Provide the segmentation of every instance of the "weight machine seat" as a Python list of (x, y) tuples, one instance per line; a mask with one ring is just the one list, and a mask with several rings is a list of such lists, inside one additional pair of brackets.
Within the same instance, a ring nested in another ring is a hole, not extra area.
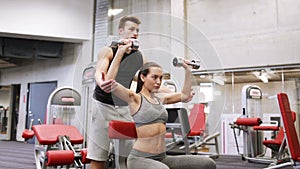
[(126, 140), (133, 139), (137, 138), (137, 134), (135, 124), (134, 122), (129, 122), (123, 121), (113, 120), (109, 122), (108, 134), (111, 139), (113, 140), (114, 145), (115, 161), (116, 169), (127, 169), (126, 162), (126, 157), (122, 156), (125, 154), (125, 149), (126, 143), (125, 145)]
[(259, 126), (262, 122), (263, 121), (259, 118), (238, 118), (235, 123), (236, 125), (251, 126)]
[(113, 120), (109, 122), (108, 134), (111, 139), (132, 139), (137, 138), (137, 134), (135, 124), (134, 122), (129, 122), (123, 121)]
[(284, 131), (282, 127), (280, 127), (276, 136), (275, 139), (269, 140), (265, 140), (263, 141), (263, 145), (264, 145), (277, 152), (279, 151), (280, 147), (281, 146), (284, 139)]
[[(274, 131), (278, 131), (278, 132), (275, 139), (271, 140), (264, 140), (263, 143), (266, 147), (268, 147), (273, 150), (277, 152), (278, 152), (281, 145), (284, 139), (284, 131), (282, 127), (274, 126), (254, 126), (253, 129), (256, 130)], [(293, 110), (292, 112), (292, 116), (294, 123), (296, 120), (296, 114)], [(286, 146), (284, 145), (283, 145), (284, 147)]]
[(284, 137), (284, 133), (282, 128), (276, 125), (261, 125), (259, 126), (253, 126), (253, 130), (260, 131), (278, 131), (277, 135), (276, 135), (275, 139), (269, 140), (263, 140), (262, 144), (274, 151), (277, 152), (279, 151), (280, 147), (282, 144)]
[(80, 132), (78, 131), (76, 127), (70, 125), (54, 124), (42, 124), (40, 125), (34, 125), (32, 128), (40, 144), (45, 145), (52, 145), (58, 142), (59, 136), (67, 136), (70, 138), (70, 142), (73, 144), (82, 144), (84, 139)]

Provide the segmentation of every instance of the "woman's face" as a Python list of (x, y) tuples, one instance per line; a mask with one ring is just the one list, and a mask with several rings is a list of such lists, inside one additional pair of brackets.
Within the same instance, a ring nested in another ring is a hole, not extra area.
[(143, 82), (144, 80), (144, 86), (142, 86), (146, 88), (150, 91), (153, 92), (157, 92), (161, 85), (163, 74), (162, 69), (158, 67), (150, 67), (149, 70), (149, 72), (146, 77), (142, 77)]

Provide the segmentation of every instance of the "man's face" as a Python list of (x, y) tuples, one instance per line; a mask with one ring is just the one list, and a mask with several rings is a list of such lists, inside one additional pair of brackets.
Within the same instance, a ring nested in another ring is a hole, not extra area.
[(139, 29), (139, 25), (133, 22), (129, 21), (128, 20), (125, 24), (124, 28), (120, 28), (119, 30), (119, 34), (122, 39), (137, 39), (138, 37)]

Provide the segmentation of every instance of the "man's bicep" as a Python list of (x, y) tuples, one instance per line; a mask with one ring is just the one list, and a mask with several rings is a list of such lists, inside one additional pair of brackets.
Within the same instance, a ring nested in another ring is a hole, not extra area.
[(112, 48), (107, 47), (103, 47), (102, 49), (101, 47), (99, 54), (98, 53), (97, 64), (97, 71), (99, 71), (107, 73), (109, 65), (113, 57), (113, 53), (111, 49)]
[(96, 71), (98, 72), (102, 72), (107, 73), (110, 61), (109, 58), (103, 58), (99, 60), (98, 59)]

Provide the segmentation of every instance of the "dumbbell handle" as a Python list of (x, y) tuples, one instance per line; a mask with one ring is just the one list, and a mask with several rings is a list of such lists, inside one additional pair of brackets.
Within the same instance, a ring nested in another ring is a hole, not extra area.
[[(134, 50), (138, 50), (139, 46), (139, 40), (137, 39), (131, 39), (132, 43), (131, 49), (132, 48)], [(117, 41), (112, 41), (112, 45), (124, 45), (125, 43), (121, 40)]]
[[(183, 66), (182, 65), (184, 61), (184, 59), (180, 57), (175, 57), (173, 60), (173, 65), (177, 67), (179, 66)], [(191, 60), (193, 61), (190, 61), (186, 64), (192, 66), (193, 69), (199, 69), (200, 67), (200, 62), (195, 60)]]

